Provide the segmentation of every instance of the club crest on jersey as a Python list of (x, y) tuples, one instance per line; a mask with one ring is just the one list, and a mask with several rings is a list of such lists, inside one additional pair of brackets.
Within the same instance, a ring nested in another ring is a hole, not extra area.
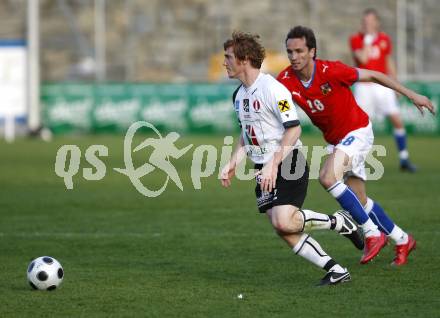
[(327, 81), (327, 83), (321, 85), (320, 88), (323, 94), (324, 95), (328, 95), (331, 91), (332, 90), (330, 85)]
[(257, 100), (256, 99), (253, 103), (253, 108), (256, 113), (260, 112), (261, 105), (259, 101)]
[(278, 101), (278, 108), (279, 108), (281, 113), (285, 112), (290, 110), (290, 105), (287, 100), (280, 100), (282, 101)]
[(245, 112), (249, 112), (249, 99), (244, 99), (243, 102), (243, 108)]

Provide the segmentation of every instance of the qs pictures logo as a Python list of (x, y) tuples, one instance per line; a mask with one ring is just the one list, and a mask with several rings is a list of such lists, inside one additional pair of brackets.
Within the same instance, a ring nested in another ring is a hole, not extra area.
[[(124, 159), (125, 169), (114, 168), (114, 170), (128, 176), (131, 182), (139, 192), (145, 196), (151, 197), (155, 197), (161, 194), (166, 188), (170, 179), (177, 185), (180, 190), (183, 190), (183, 186), (177, 171), (170, 161), (170, 157), (176, 159), (184, 155), (193, 145), (191, 144), (184, 148), (179, 150), (174, 144), (180, 137), (178, 133), (174, 132), (169, 133), (165, 138), (160, 133), (154, 126), (147, 122), (141, 121), (132, 125), (128, 130), (124, 140)], [(133, 138), (138, 129), (143, 127), (148, 127), (154, 131), (158, 138), (148, 138), (134, 149), (133, 152), (136, 152), (149, 146), (151, 146), (153, 149), (148, 162), (137, 168), (133, 167), (132, 152), (132, 144)], [(166, 180), (159, 190), (149, 190), (139, 179), (156, 169), (161, 169), (166, 175)]]
[[(201, 189), (202, 179), (209, 177), (217, 172), (217, 178), (221, 180), (222, 170), (229, 162), (233, 151), (233, 137), (225, 136), (220, 152), (212, 145), (200, 145), (194, 148), (192, 143), (180, 149), (175, 145), (181, 136), (176, 132), (171, 132), (164, 136), (150, 123), (145, 121), (140, 121), (132, 124), (127, 131), (123, 144), (123, 168), (113, 168), (114, 171), (127, 177), (138, 192), (147, 197), (157, 197), (165, 191), (171, 180), (182, 192), (184, 188), (178, 171), (172, 163), (186, 154), (193, 148), (191, 166), (184, 170), (190, 170), (191, 179), (193, 188), (197, 190)], [(63, 145), (57, 151), (55, 163), (55, 174), (63, 179), (66, 189), (70, 190), (74, 188), (74, 176), (78, 174), (82, 155), (80, 148), (76, 145)], [(100, 158), (109, 156), (109, 148), (104, 145), (91, 145), (86, 149), (84, 157), (91, 167), (83, 168), (82, 175), (85, 180), (94, 181), (103, 179), (107, 172), (107, 166)], [(310, 149), (310, 179), (318, 179), (319, 171), (322, 158), (328, 154), (326, 147), (320, 146), (307, 147), (303, 146), (301, 150), (306, 159)], [(384, 171), (383, 165), (371, 154), (375, 152), (379, 156), (386, 156), (386, 148), (380, 145), (375, 145), (365, 161), (372, 167), (366, 169), (368, 180), (377, 180), (382, 177)], [(235, 168), (235, 177), (239, 180), (254, 180), (257, 171), (253, 169), (246, 169), (246, 160), (242, 160)], [(157, 189), (150, 189), (148, 183), (149, 178), (143, 178), (156, 170), (165, 176), (163, 184)], [(150, 130), (152, 137), (147, 138), (137, 146), (132, 145), (134, 138), (141, 127)], [(285, 179), (292, 180), (301, 176), (290, 172), (291, 161), (284, 160), (281, 169), (281, 174)], [(141, 165), (135, 166), (132, 154), (147, 148), (150, 150), (149, 155)], [(251, 151), (253, 146), (251, 140), (248, 146), (244, 146), (244, 151)]]

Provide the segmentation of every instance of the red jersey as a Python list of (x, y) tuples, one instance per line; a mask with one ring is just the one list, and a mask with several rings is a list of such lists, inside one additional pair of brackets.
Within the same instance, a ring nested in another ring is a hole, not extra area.
[(279, 74), (277, 78), (291, 93), (294, 101), (299, 105), (310, 118), (314, 125), (322, 131), (327, 142), (334, 145), (338, 144), (345, 135), (354, 130), (368, 126), (369, 120), (368, 115), (358, 106), (350, 89), (351, 85), (358, 80), (358, 73), (357, 69), (346, 65), (338, 61), (328, 61), (316, 59), (315, 66), (311, 80), (306, 88), (295, 74), (291, 66), (287, 67)]
[[(391, 54), (392, 50), (392, 46), (391, 41), (388, 35), (383, 32), (379, 32), (372, 44), (372, 50), (369, 55), (366, 63), (364, 65), (355, 59), (356, 65), (357, 67), (371, 70), (378, 71), (383, 73), (388, 74), (389, 70), (387, 68), (387, 57)], [(350, 41), (351, 49), (353, 52), (364, 47), (364, 34), (360, 32), (351, 36)]]

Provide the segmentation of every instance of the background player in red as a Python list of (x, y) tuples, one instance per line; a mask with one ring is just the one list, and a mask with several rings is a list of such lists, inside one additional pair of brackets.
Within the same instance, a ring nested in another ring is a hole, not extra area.
[[(394, 61), (392, 57), (392, 43), (390, 37), (385, 33), (380, 30), (380, 19), (376, 10), (371, 8), (365, 10), (363, 14), (361, 31), (351, 36), (350, 40), (350, 44), (356, 66), (359, 68), (372, 70), (384, 73), (396, 80), (396, 69)], [(405, 128), (400, 115), (397, 97), (394, 91), (376, 83), (361, 83), (354, 84), (354, 95), (357, 102), (362, 109), (368, 114), (371, 119), (387, 117), (394, 128), (394, 136), (399, 153), (401, 171), (416, 172), (416, 167), (410, 162), (407, 147)]]
[(433, 106), (429, 99), (410, 90), (380, 72), (350, 67), (338, 61), (327, 61), (316, 59), (316, 39), (312, 30), (301, 26), (297, 26), (289, 31), (286, 40), (286, 50), (291, 64), (279, 74), (278, 80), (288, 88), (297, 104), (305, 111), (315, 125), (323, 132), (325, 140), (330, 144), (330, 154), (326, 159), (320, 172), (320, 181), (324, 188), (338, 201), (342, 208), (348, 211), (364, 230), (366, 241), (361, 263), (366, 263), (376, 256), (387, 241), (385, 233), (396, 243), (396, 256), (392, 264), (401, 265), (406, 263), (409, 252), (414, 249), (416, 243), (412, 236), (406, 233), (389, 218), (379, 204), (367, 197), (365, 186), (366, 177), (365, 170), (365, 159), (373, 144), (374, 138), (372, 127), (367, 114), (358, 106), (350, 89), (351, 85), (357, 81), (372, 81), (388, 87), (408, 97), (422, 113), (424, 107), (433, 112)]

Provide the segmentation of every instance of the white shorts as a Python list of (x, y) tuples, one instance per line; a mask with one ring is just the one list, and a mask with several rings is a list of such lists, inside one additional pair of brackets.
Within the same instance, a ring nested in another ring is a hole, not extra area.
[(348, 155), (351, 161), (350, 166), (346, 170), (347, 175), (351, 176), (355, 176), (365, 181), (366, 181), (365, 165), (365, 161), (367, 156), (372, 148), (374, 140), (374, 136), (371, 121), (367, 126), (353, 131), (349, 133), (342, 139), (340, 143), (335, 146), (333, 145), (328, 145), (327, 148), (328, 154), (333, 153), (335, 147)]
[(378, 84), (374, 83), (365, 83), (359, 82), (354, 85), (354, 94), (356, 101), (361, 108), (368, 114), (371, 119), (382, 119), (387, 116), (394, 114), (399, 113), (399, 106), (396, 94), (393, 90)]

